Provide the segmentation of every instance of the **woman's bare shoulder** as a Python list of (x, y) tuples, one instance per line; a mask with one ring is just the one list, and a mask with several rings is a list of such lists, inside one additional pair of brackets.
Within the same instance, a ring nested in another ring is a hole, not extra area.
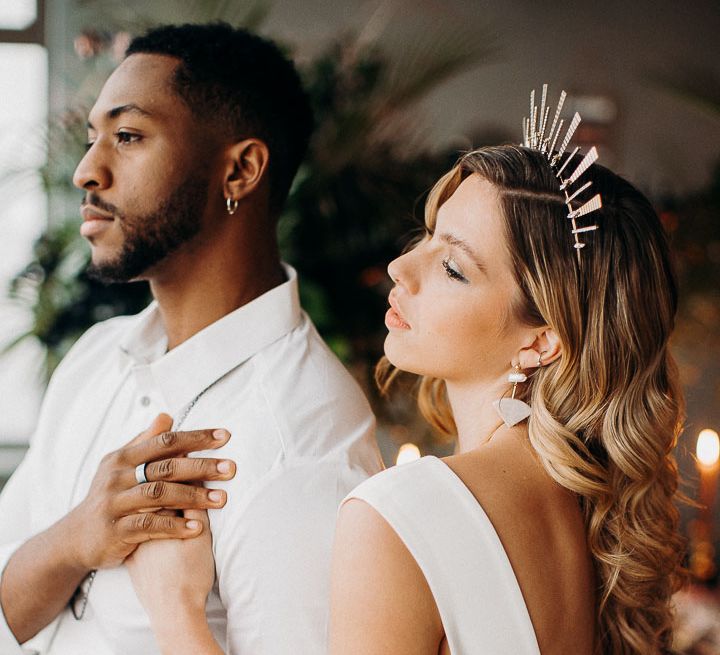
[(385, 519), (371, 505), (360, 499), (354, 498), (345, 502), (340, 509), (333, 548), (331, 596), (330, 653), (340, 653), (344, 655), (393, 652), (399, 655), (422, 653), (437, 653), (439, 644), (443, 636), (442, 624), (433, 597), (422, 572), (405, 545)]

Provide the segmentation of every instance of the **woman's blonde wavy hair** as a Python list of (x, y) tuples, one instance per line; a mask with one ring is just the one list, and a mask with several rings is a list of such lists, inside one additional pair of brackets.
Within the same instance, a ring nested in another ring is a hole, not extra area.
[[(684, 415), (676, 368), (668, 349), (677, 303), (676, 285), (666, 238), (657, 216), (647, 199), (627, 181), (596, 164), (582, 178), (593, 182), (591, 193), (602, 193), (603, 210), (590, 215), (600, 228), (590, 236), (578, 262), (563, 197), (554, 174), (543, 155), (523, 147), (499, 146), (468, 152), (432, 189), (426, 205), (425, 220), (428, 233), (433, 233), (437, 211), (467, 176), (476, 173), (496, 186), (500, 194), (508, 246), (520, 295), (514, 310), (519, 319), (532, 326), (550, 325), (563, 343), (562, 358), (536, 371), (522, 393), (533, 409), (528, 424), (529, 438), (548, 473), (561, 485), (576, 494), (584, 514), (588, 545), (595, 565), (597, 581), (597, 652), (604, 655), (655, 654), (670, 649), (672, 638), (671, 596), (683, 583), (682, 561), (685, 543), (678, 530), (678, 473), (672, 454)], [(420, 378), (418, 400), (423, 416), (441, 433), (454, 436), (456, 430), (443, 379)], [(380, 360), (376, 379), (385, 390), (397, 373), (386, 360)]]

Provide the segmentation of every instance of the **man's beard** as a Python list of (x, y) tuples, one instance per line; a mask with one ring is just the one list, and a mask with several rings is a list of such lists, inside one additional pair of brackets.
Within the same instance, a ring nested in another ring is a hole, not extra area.
[(195, 171), (160, 203), (155, 212), (142, 216), (130, 216), (122, 214), (117, 207), (104, 202), (92, 192), (88, 194), (83, 204), (91, 205), (112, 213), (124, 236), (121, 252), (113, 260), (99, 263), (90, 263), (87, 269), (88, 276), (105, 284), (128, 282), (138, 278), (149, 269), (160, 262), (199, 232), (208, 196), (208, 180)]

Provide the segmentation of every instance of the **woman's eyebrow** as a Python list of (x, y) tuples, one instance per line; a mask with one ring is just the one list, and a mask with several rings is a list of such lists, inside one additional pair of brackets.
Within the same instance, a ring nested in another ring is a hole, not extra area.
[(481, 272), (486, 273), (486, 267), (467, 242), (450, 233), (440, 233), (439, 238), (450, 245), (457, 247), (467, 254)]

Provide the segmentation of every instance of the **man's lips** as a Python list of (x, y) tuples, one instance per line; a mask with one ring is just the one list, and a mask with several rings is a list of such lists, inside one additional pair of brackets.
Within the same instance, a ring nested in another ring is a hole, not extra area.
[(99, 237), (105, 230), (109, 228), (114, 219), (110, 214), (90, 205), (84, 205), (80, 208), (83, 221), (80, 227), (80, 235), (91, 240)]
[(85, 205), (81, 207), (81, 214), (84, 221), (89, 221), (104, 220), (111, 221), (113, 220), (113, 216), (93, 206), (89, 205)]
[(389, 296), (388, 301), (390, 305), (390, 308), (387, 312), (385, 318), (385, 323), (388, 328), (405, 329), (410, 329), (411, 327), (404, 318), (400, 311), (396, 300), (391, 293)]

